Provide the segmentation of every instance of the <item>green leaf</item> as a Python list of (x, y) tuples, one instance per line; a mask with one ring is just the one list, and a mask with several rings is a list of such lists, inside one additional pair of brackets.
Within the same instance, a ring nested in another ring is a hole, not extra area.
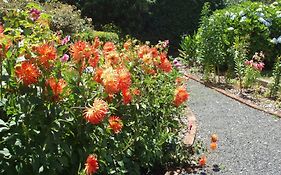
[(8, 126), (1, 118), (0, 120), (0, 125), (8, 127), (6, 126)]
[(10, 157), (11, 155), (8, 149), (6, 148), (2, 149), (4, 150), (0, 150), (0, 154), (4, 155), (6, 157)]

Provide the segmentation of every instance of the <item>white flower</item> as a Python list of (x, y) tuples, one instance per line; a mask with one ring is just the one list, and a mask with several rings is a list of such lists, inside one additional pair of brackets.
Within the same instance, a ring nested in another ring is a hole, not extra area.
[(20, 56), (22, 57), (18, 57), (16, 60), (16, 63), (22, 62), (26, 60), (25, 57), (26, 56)]
[(277, 3), (276, 1), (271, 4), (273, 5), (278, 5), (278, 1)]
[(274, 44), (278, 44), (277, 39), (275, 38), (271, 39), (270, 42)]
[(281, 14), (279, 14), (278, 13), (277, 18), (281, 18)]

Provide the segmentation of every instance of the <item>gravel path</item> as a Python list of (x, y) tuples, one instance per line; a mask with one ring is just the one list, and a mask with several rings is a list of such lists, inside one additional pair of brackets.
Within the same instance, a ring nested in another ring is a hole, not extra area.
[[(225, 175), (229, 174), (258, 175), (281, 175), (281, 120), (273, 116), (251, 108), (225, 96), (213, 90), (208, 88), (201, 84), (192, 80), (188, 80), (188, 89), (190, 93), (189, 105), (197, 118), (198, 126), (198, 130), (197, 139), (202, 140), (206, 145), (210, 145), (210, 135), (215, 132), (219, 137), (218, 148), (219, 149), (209, 155), (207, 163), (209, 166), (207, 174), (221, 174)], [(220, 167), (220, 171), (217, 172), (213, 171), (211, 167), (216, 164)]]

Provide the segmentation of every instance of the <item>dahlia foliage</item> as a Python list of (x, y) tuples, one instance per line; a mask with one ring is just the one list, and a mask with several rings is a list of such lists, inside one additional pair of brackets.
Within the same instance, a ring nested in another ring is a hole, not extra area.
[[(178, 126), (174, 116), (180, 115), (184, 103), (189, 97), (182, 76), (177, 69), (173, 67), (168, 56), (168, 41), (153, 46), (133, 40), (128, 40), (123, 45), (110, 42), (101, 42), (98, 37), (88, 41), (67, 36), (63, 38), (56, 34), (51, 32), (42, 39), (32, 38), (37, 36), (22, 35), (15, 37), (4, 27), (0, 25), (0, 44), (1, 71), (1, 95), (0, 112), (4, 122), (11, 123), (11, 127), (3, 129), (3, 134), (10, 137), (11, 132), (18, 132), (21, 138), (14, 137), (2, 143), (1, 149), (7, 148), (10, 152), (12, 159), (5, 158), (0, 162), (10, 167), (0, 172), (5, 173), (11, 170), (12, 174), (18, 171), (24, 174), (35, 174), (39, 171), (49, 171), (49, 174), (56, 174), (60, 171), (66, 174), (72, 174), (84, 165), (83, 172), (89, 175), (96, 173), (123, 174), (129, 171), (141, 171), (140, 167), (148, 169), (155, 163), (167, 161), (164, 155), (170, 158), (174, 157), (171, 150), (179, 148), (168, 144), (176, 143), (177, 134), (171, 131), (177, 131)], [(31, 24), (37, 26), (34, 31), (49, 30), (41, 22), (44, 15), (38, 10), (32, 9), (25, 16)], [(15, 160), (23, 162), (16, 164), (21, 166), (13, 171)], [(35, 155), (31, 156), (27, 155), (35, 151)], [(22, 147), (12, 148), (18, 144)], [(78, 165), (72, 167), (73, 163)], [(34, 170), (30, 170), (33, 165)]]

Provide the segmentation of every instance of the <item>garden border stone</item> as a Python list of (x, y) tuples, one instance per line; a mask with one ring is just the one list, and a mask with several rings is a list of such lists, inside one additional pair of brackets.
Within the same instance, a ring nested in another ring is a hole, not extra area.
[(194, 142), (196, 136), (197, 128), (197, 123), (196, 118), (194, 114), (191, 109), (190, 109), (187, 105), (185, 113), (186, 112), (185, 116), (187, 116), (188, 122), (187, 131), (184, 136), (182, 141), (183, 141), (184, 144), (188, 146), (192, 146)]
[(236, 95), (230, 93), (220, 88), (218, 88), (209, 84), (204, 82), (198, 78), (190, 74), (185, 74), (186, 77), (198, 82), (208, 87), (209, 88), (213, 89), (218, 92), (235, 100), (240, 102), (241, 103), (253, 108), (270, 114), (278, 117), (281, 118), (281, 112), (274, 112), (263, 108), (255, 104), (249, 100), (246, 100)]

